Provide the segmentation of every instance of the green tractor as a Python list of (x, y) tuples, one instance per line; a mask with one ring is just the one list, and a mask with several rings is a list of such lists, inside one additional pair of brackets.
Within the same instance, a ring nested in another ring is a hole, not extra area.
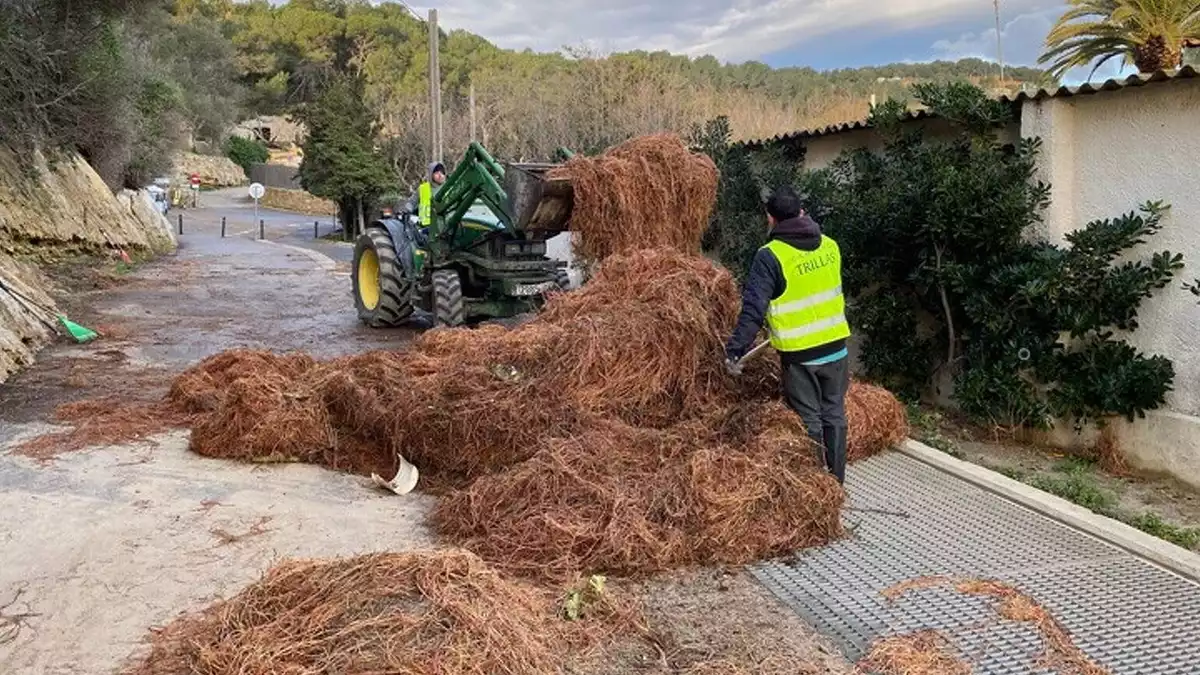
[[(471, 143), (463, 159), (432, 197), (432, 224), (422, 229), (415, 214), (403, 213), (373, 221), (357, 241), (353, 260), (352, 285), (359, 318), (370, 327), (396, 326), (406, 321), (418, 307), (435, 317), (439, 325), (456, 326), (480, 319), (510, 317), (537, 309), (548, 293), (569, 287), (566, 263), (547, 258), (547, 239), (565, 231), (573, 208), (573, 190), (568, 180), (548, 180), (544, 174), (556, 164), (500, 164), (477, 143)], [(570, 157), (570, 151), (559, 150), (559, 159)]]

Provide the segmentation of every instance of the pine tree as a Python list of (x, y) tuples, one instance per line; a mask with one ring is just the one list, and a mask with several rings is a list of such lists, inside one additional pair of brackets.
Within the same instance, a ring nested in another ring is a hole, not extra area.
[(324, 89), (314, 102), (299, 109), (296, 116), (308, 129), (303, 148), (304, 158), (298, 171), (302, 187), (311, 194), (337, 202), (347, 232), (357, 235), (363, 228), (366, 212), (373, 200), (395, 183), (384, 156), (375, 148), (376, 124), (374, 116), (363, 100), (363, 83), (360, 77), (350, 74), (337, 74), (330, 77)]

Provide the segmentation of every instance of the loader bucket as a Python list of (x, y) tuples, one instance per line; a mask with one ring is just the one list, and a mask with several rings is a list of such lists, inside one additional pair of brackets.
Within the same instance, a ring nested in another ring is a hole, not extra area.
[(510, 164), (505, 167), (504, 187), (509, 203), (509, 209), (515, 230), (558, 232), (566, 230), (573, 208), (573, 189), (569, 180), (559, 178), (547, 179), (546, 173), (558, 164)]

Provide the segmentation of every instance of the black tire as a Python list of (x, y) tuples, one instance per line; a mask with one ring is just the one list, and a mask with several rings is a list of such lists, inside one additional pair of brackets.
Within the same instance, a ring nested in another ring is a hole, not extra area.
[(460, 277), (456, 270), (438, 270), (433, 273), (433, 296), (434, 313), (439, 325), (454, 327), (463, 325), (465, 321), (465, 310)]
[[(398, 261), (390, 235), (383, 228), (369, 228), (356, 242), (351, 278), (353, 295), (360, 320), (372, 328), (398, 326), (412, 315), (414, 309), (411, 297), (411, 281), (404, 277), (403, 270)], [(371, 282), (369, 270), (362, 270), (364, 260), (368, 261), (373, 257), (378, 266), (375, 294), (363, 286)]]

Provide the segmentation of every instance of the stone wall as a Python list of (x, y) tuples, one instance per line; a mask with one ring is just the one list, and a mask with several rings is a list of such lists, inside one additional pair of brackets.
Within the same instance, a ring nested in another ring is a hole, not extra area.
[(222, 156), (202, 155), (191, 153), (178, 153), (174, 159), (174, 166), (171, 177), (173, 187), (186, 187), (193, 172), (200, 176), (202, 187), (207, 188), (236, 186), (247, 184), (248, 180), (244, 170), (227, 157)]
[(267, 208), (312, 215), (331, 216), (336, 215), (336, 207), (333, 202), (322, 199), (303, 191), (268, 187), (263, 197), (260, 201), (261, 205)]
[(173, 251), (177, 244), (168, 222), (154, 207), (147, 192), (124, 191), (115, 197), (91, 167), (79, 157), (58, 157), (51, 161), (36, 153), (22, 162), (8, 149), (0, 145), (0, 281), (36, 304), (51, 309), (47, 312), (31, 308), (8, 292), (0, 291), (0, 383), (33, 360), (35, 353), (55, 335), (44, 323), (57, 313), (50, 291), (50, 281), (39, 270), (39, 263), (79, 254), (110, 255), (116, 249), (143, 256)]

